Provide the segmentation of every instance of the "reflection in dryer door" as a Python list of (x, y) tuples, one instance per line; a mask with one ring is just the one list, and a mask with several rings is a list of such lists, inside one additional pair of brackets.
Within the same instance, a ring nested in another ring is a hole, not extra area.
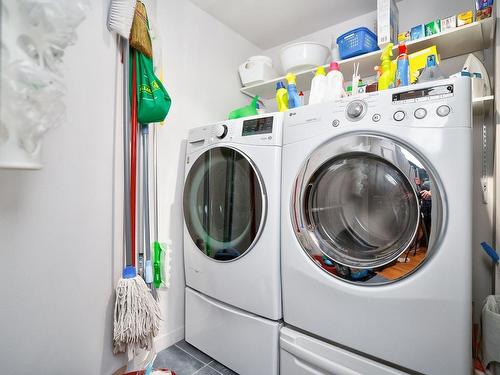
[(251, 163), (243, 154), (234, 149), (226, 147), (216, 147), (206, 151), (196, 160), (191, 168), (185, 183), (183, 202), (185, 222), (191, 237), (196, 246), (206, 255), (218, 261), (228, 261), (237, 258), (250, 249), (260, 234), (260, 229), (263, 223), (264, 211), (264, 199), (263, 188), (260, 177)]

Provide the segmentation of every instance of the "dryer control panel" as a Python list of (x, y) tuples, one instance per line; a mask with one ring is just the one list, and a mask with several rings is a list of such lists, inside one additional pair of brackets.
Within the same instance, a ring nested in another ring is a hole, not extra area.
[(220, 122), (192, 129), (189, 131), (187, 148), (188, 153), (194, 150), (216, 144), (221, 143), (231, 144), (281, 146), (282, 144), (283, 114), (278, 112), (248, 117)]

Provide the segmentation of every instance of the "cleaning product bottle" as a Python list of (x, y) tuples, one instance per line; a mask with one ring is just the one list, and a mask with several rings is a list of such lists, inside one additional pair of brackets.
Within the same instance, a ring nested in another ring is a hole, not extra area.
[(331, 101), (339, 99), (345, 96), (344, 85), (344, 79), (342, 74), (339, 69), (339, 66), (337, 62), (330, 62), (330, 70), (326, 76), (327, 80), (327, 87), (325, 99), (327, 101)]
[(276, 85), (276, 100), (278, 108), (278, 111), (283, 112), (287, 110), (288, 108), (288, 96), (287, 91), (282, 81), (278, 81)]
[(422, 72), (418, 78), (418, 83), (425, 82), (434, 81), (432, 80), (444, 79), (446, 78), (441, 69), (437, 66), (436, 61), (436, 56), (434, 55), (429, 55), (427, 58), (427, 65)]
[(391, 67), (391, 59), (393, 55), (392, 51), (393, 47), (393, 43), (389, 43), (383, 50), (381, 56), (381, 64), (377, 71), (378, 81), (378, 91), (385, 90), (390, 88), (393, 82), (393, 77)]
[(309, 104), (315, 104), (323, 102), (325, 98), (327, 87), (327, 81), (326, 74), (325, 70), (323, 66), (319, 66), (317, 69), (314, 77), (311, 84), (311, 89), (309, 99)]
[(289, 109), (295, 108), (300, 106), (300, 99), (297, 91), (296, 84), (296, 76), (292, 73), (287, 73), (286, 77), (288, 84), (288, 105)]
[(410, 77), (409, 60), (407, 52), (407, 45), (403, 43), (399, 45), (399, 54), (397, 58), (397, 66), (395, 83), (395, 87), (406, 86), (410, 84)]

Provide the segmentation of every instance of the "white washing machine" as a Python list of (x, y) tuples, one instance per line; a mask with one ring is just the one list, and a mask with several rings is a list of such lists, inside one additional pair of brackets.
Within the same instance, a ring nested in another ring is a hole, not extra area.
[[(472, 133), (470, 81), (467, 77), (433, 82), (358, 96), (320, 105), (306, 107), (286, 113), (284, 121), (282, 190), (282, 267), (284, 320), (290, 327), (281, 338), (281, 372), (288, 374), (378, 374), (411, 373), (463, 375), (471, 372), (471, 311)], [(315, 345), (299, 335), (305, 333), (320, 340), (324, 345)], [(368, 371), (364, 366), (373, 362), (387, 366)], [(338, 353), (338, 348), (356, 353), (347, 359)]]
[(283, 114), (275, 113), (222, 122), (189, 131), (186, 160), (186, 174), (183, 199), (184, 215), (184, 252), (186, 283), (186, 340), (225, 365), (241, 374), (265, 373), (275, 375), (278, 371), (278, 336), (282, 318), (280, 256), (280, 208), (282, 129)]

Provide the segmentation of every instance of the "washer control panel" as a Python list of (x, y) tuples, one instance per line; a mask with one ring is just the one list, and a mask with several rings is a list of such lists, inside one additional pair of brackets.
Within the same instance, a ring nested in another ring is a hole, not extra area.
[[(395, 124), (401, 125), (428, 126), (434, 126), (433, 122), (442, 121), (453, 112), (452, 106), (456, 88), (454, 82), (449, 80), (435, 85), (431, 83), (417, 85), (411, 87), (404, 87), (394, 90), (377, 92), (353, 98), (345, 98), (335, 102), (338, 107), (335, 111), (335, 117), (331, 123), (334, 128), (350, 122), (356, 122), (361, 120), (368, 114), (368, 121), (373, 124), (380, 123), (387, 124), (388, 120)], [(345, 113), (345, 121), (339, 115), (341, 110)], [(392, 105), (381, 105), (388, 99)]]
[(458, 77), (430, 82), (418, 83), (413, 85), (375, 92), (359, 94), (324, 103), (296, 108), (285, 113), (284, 121), (283, 144), (288, 144), (328, 132), (335, 134), (347, 131), (391, 131), (397, 128), (454, 128), (471, 127), (472, 102), (470, 77)]
[(443, 85), (439, 85), (416, 89), (398, 92), (392, 94), (392, 100), (393, 104), (421, 103), (436, 100), (450, 98), (454, 96), (454, 84), (445, 84)]

